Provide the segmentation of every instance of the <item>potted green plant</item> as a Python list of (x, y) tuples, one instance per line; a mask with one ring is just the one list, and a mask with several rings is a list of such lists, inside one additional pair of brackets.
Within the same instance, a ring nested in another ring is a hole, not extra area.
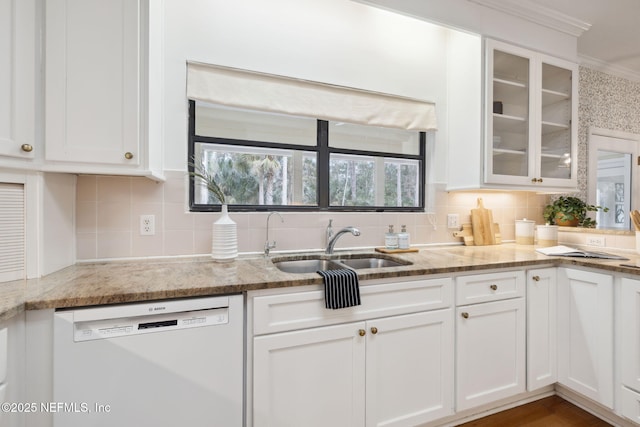
[(586, 204), (583, 200), (573, 196), (561, 196), (545, 207), (543, 214), (545, 220), (549, 225), (570, 226), (577, 226), (589, 228), (595, 227), (596, 221), (591, 218), (587, 217), (587, 212), (601, 210), (607, 213), (609, 209), (606, 207)]

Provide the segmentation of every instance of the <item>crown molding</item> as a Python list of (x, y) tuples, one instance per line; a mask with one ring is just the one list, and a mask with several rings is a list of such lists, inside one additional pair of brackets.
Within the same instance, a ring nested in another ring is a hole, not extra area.
[(513, 16), (516, 16), (529, 21), (573, 36), (578, 37), (591, 28), (591, 24), (571, 16), (562, 13), (550, 8), (535, 3), (529, 0), (468, 0), (468, 1), (500, 11)]
[(581, 65), (589, 68), (632, 81), (640, 82), (640, 72), (629, 68), (613, 64), (599, 59), (584, 55), (577, 55)]

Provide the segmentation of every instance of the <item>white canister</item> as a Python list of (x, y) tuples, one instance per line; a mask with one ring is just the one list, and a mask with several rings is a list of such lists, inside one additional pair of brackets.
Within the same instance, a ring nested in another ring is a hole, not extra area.
[(515, 230), (516, 244), (533, 245), (534, 241), (535, 221), (524, 218), (523, 220), (516, 220)]
[(537, 242), (538, 246), (545, 247), (549, 247), (558, 245), (558, 226), (554, 225), (538, 225), (537, 228)]

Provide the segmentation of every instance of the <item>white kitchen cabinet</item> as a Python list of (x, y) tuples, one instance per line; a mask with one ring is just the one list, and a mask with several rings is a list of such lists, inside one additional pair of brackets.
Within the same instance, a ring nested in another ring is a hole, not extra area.
[(624, 416), (640, 424), (640, 280), (621, 278), (619, 300), (620, 319), (619, 323), (620, 341), (617, 348), (620, 352), (621, 366), (621, 378), (622, 384), (620, 388), (622, 395), (620, 410)]
[[(249, 307), (254, 317), (251, 359), (252, 387), (249, 426), (408, 426), (420, 424), (453, 414), (453, 321), (451, 308), (452, 296), (450, 278), (361, 285), (362, 306), (338, 310), (324, 310), (323, 292), (318, 290), (282, 293), (249, 293)], [(317, 327), (310, 327), (308, 320), (315, 317)], [(435, 310), (423, 311), (424, 304), (433, 306)], [(375, 317), (391, 313), (395, 314), (388, 317)]]
[(36, 99), (38, 76), (37, 71), (40, 65), (37, 61), (37, 17), (35, 0), (0, 0), (0, 167), (30, 168), (38, 148), (36, 141)]
[(558, 363), (558, 382), (579, 393), (609, 408), (613, 408), (613, 279), (611, 275), (570, 268), (559, 268), (557, 281)]
[(485, 178), (487, 183), (493, 184), (516, 185), (538, 188), (575, 188), (577, 184), (577, 65), (566, 61), (496, 41), (486, 40), (486, 112), (485, 159), (486, 163)]
[[(456, 310), (456, 410), (460, 411), (508, 397), (525, 391), (525, 361), (525, 326), (524, 271), (513, 271), (460, 277), (456, 279), (456, 289), (458, 304)], [(483, 303), (460, 305), (461, 290), (470, 289), (467, 283), (473, 283), (474, 295), (484, 294)], [(515, 289), (502, 294), (500, 285), (506, 281), (508, 289)]]
[(366, 327), (363, 322), (261, 336), (254, 339), (253, 363), (253, 423), (254, 427), (319, 426), (364, 426), (365, 408), (365, 395), (363, 386), (365, 381), (364, 344), (365, 337), (357, 333)]
[[(25, 320), (24, 313), (22, 313), (0, 323), (0, 402), (23, 404), (26, 402), (25, 393), (25, 367), (24, 363), (25, 357)], [(13, 412), (11, 406), (9, 411), (0, 411), (0, 425), (6, 427), (23, 427), (25, 424), (25, 411), (20, 411), (16, 408)]]
[(453, 321), (451, 309), (412, 314), (368, 321), (366, 328), (366, 426), (413, 426), (447, 416), (453, 413)]
[(46, 29), (45, 46), (46, 52), (45, 141), (46, 149), (44, 170), (51, 171), (121, 174), (160, 177), (162, 156), (159, 137), (161, 89), (159, 75), (161, 67), (160, 50), (162, 2), (143, 0), (51, 0), (46, 2)]
[(557, 382), (557, 349), (556, 278), (556, 268), (527, 270), (527, 289), (526, 293), (527, 303), (527, 390), (532, 391)]
[[(542, 191), (575, 189), (577, 185), (577, 102), (578, 68), (576, 64), (526, 49), (486, 38), (485, 42), (484, 95), (484, 144), (469, 137), (457, 138), (455, 131), (449, 143), (450, 171), (447, 188), (451, 190), (481, 188), (513, 188)], [(477, 102), (476, 82), (480, 73), (473, 70), (473, 65), (479, 61), (469, 61), (468, 82), (457, 79), (456, 84), (462, 83), (469, 93), (468, 102)], [(476, 129), (475, 120), (470, 116), (465, 122), (454, 114), (457, 123)]]

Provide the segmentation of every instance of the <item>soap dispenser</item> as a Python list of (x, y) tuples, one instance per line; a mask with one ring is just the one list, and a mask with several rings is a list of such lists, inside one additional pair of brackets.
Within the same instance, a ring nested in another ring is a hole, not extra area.
[(398, 238), (398, 248), (401, 249), (409, 249), (410, 245), (410, 238), (409, 234), (406, 230), (406, 225), (402, 225), (401, 228), (401, 232), (397, 234)]
[(398, 249), (398, 235), (394, 232), (393, 227), (393, 225), (389, 225), (388, 231), (385, 235), (385, 248), (388, 249)]

